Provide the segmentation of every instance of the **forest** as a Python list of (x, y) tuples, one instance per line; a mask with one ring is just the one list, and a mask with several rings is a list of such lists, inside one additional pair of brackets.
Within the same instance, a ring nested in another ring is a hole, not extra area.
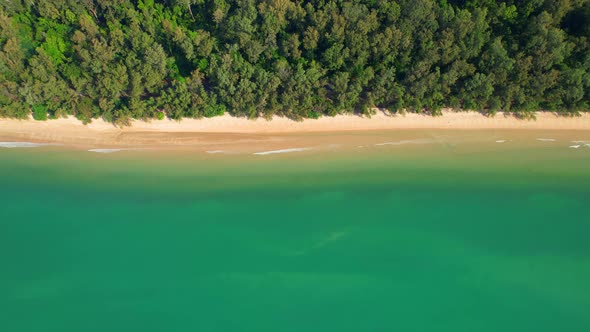
[(590, 0), (356, 0), (350, 1), (234, 0), (1, 0), (0, 5), (0, 117), (47, 119), (72, 115), (86, 123), (98, 118), (120, 125), (128, 125), (131, 119), (198, 118), (225, 114), (252, 118), (279, 115), (298, 120), (347, 113), (370, 115), (377, 107), (392, 112), (421, 112), (438, 116), (443, 108), (477, 111), (492, 115), (500, 110), (524, 117), (534, 116), (535, 110), (554, 111), (564, 115), (575, 115), (588, 110), (590, 97)]

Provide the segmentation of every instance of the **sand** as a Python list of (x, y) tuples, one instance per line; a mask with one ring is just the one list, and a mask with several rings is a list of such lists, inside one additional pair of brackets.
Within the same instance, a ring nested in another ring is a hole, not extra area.
[(223, 146), (229, 144), (241, 144), (264, 143), (265, 147), (294, 148), (280, 143), (285, 141), (285, 136), (290, 136), (289, 144), (298, 143), (293, 137), (306, 133), (322, 134), (322, 133), (427, 129), (482, 130), (506, 129), (590, 131), (590, 114), (584, 114), (580, 117), (561, 117), (549, 112), (537, 113), (535, 120), (525, 120), (500, 113), (491, 118), (476, 112), (462, 112), (444, 111), (442, 116), (435, 117), (410, 113), (403, 115), (390, 115), (380, 112), (370, 118), (351, 115), (341, 115), (334, 117), (326, 117), (316, 120), (310, 119), (298, 122), (282, 117), (276, 117), (271, 120), (260, 119), (252, 120), (228, 116), (200, 119), (185, 119), (181, 121), (165, 120), (149, 122), (134, 120), (130, 127), (118, 128), (102, 120), (94, 120), (91, 124), (85, 125), (73, 117), (46, 121), (0, 119), (0, 141), (58, 143), (73, 146), (111, 149), (125, 147), (135, 147), (188, 146), (201, 145), (212, 151), (224, 151)]

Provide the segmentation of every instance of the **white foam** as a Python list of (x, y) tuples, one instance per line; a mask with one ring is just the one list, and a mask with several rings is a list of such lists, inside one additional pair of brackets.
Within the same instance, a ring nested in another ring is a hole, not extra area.
[(503, 143), (507, 142), (507, 140), (496, 140), (496, 143)]
[(569, 146), (569, 148), (573, 148), (576, 149), (580, 148), (581, 145), (571, 145), (573, 146)]
[(226, 152), (223, 150), (212, 150), (210, 151), (206, 151), (206, 153), (211, 154), (221, 154)]
[(574, 141), (570, 141), (573, 143), (582, 144), (590, 144), (590, 140), (578, 140)]
[(118, 152), (126, 150), (131, 150), (129, 149), (90, 149), (87, 151), (91, 152), (107, 154), (112, 153)]
[(60, 146), (63, 144), (47, 143), (42, 143), (22, 142), (0, 142), (0, 147), (5, 148), (32, 148), (48, 146)]
[(312, 149), (310, 148), (291, 148), (287, 149), (275, 150), (267, 151), (252, 153), (255, 155), (266, 155), (277, 154), (288, 153), (306, 151)]
[(375, 144), (375, 146), (395, 145), (395, 146), (409, 144), (428, 144), (433, 142), (432, 140), (426, 139), (417, 139), (415, 140), (404, 140), (391, 142), (387, 142)]
[(556, 140), (557, 139), (547, 138), (537, 138), (538, 141), (547, 142), (555, 142)]

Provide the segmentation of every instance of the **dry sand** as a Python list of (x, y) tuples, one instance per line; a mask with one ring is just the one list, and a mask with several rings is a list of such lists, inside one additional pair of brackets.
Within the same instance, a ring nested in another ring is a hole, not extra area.
[[(423, 129), (453, 129), (457, 130), (496, 129), (561, 130), (590, 131), (590, 114), (584, 114), (580, 117), (563, 117), (550, 113), (538, 113), (535, 120), (524, 120), (500, 113), (491, 118), (475, 112), (460, 112), (444, 111), (442, 116), (436, 117), (411, 113), (403, 115), (390, 115), (380, 112), (370, 118), (348, 115), (342, 115), (314, 120), (310, 119), (299, 122), (276, 116), (271, 121), (263, 119), (250, 120), (227, 115), (213, 118), (197, 119), (186, 119), (179, 122), (173, 120), (133, 121), (131, 127), (119, 128), (101, 120), (95, 120), (90, 124), (84, 125), (74, 117), (41, 122), (32, 120), (0, 119), (0, 141), (11, 141), (57, 143), (81, 147), (136, 147), (147, 146), (151, 147), (174, 146), (178, 147), (200, 145), (209, 148), (237, 143), (242, 144), (263, 143), (268, 146), (283, 147), (286, 135), (292, 138), (304, 133), (329, 133), (357, 131), (377, 131)], [(291, 139), (290, 144), (297, 143), (296, 139)]]

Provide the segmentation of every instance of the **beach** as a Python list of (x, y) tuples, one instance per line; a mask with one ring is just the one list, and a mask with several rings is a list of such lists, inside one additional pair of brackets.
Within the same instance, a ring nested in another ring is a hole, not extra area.
[(440, 129), (451, 130), (521, 130), (590, 130), (590, 114), (585, 113), (578, 117), (565, 117), (545, 112), (536, 114), (536, 119), (532, 120), (521, 119), (500, 113), (491, 117), (475, 112), (462, 112), (444, 111), (442, 115), (435, 117), (427, 115), (411, 113), (400, 115), (389, 115), (380, 111), (369, 118), (353, 115), (342, 115), (297, 121), (282, 117), (275, 117), (271, 120), (238, 118), (227, 115), (212, 118), (173, 120), (132, 121), (130, 126), (120, 128), (100, 119), (86, 125), (73, 117), (44, 121), (5, 119), (0, 119), (0, 141), (19, 141), (63, 144), (75, 147), (104, 147), (108, 148), (127, 147), (146, 147), (157, 148), (166, 147), (209, 146), (217, 144), (226, 145), (236, 143), (270, 145), (288, 148), (279, 142), (285, 142), (284, 135), (303, 136), (307, 133), (315, 134), (340, 132), (430, 130)]

